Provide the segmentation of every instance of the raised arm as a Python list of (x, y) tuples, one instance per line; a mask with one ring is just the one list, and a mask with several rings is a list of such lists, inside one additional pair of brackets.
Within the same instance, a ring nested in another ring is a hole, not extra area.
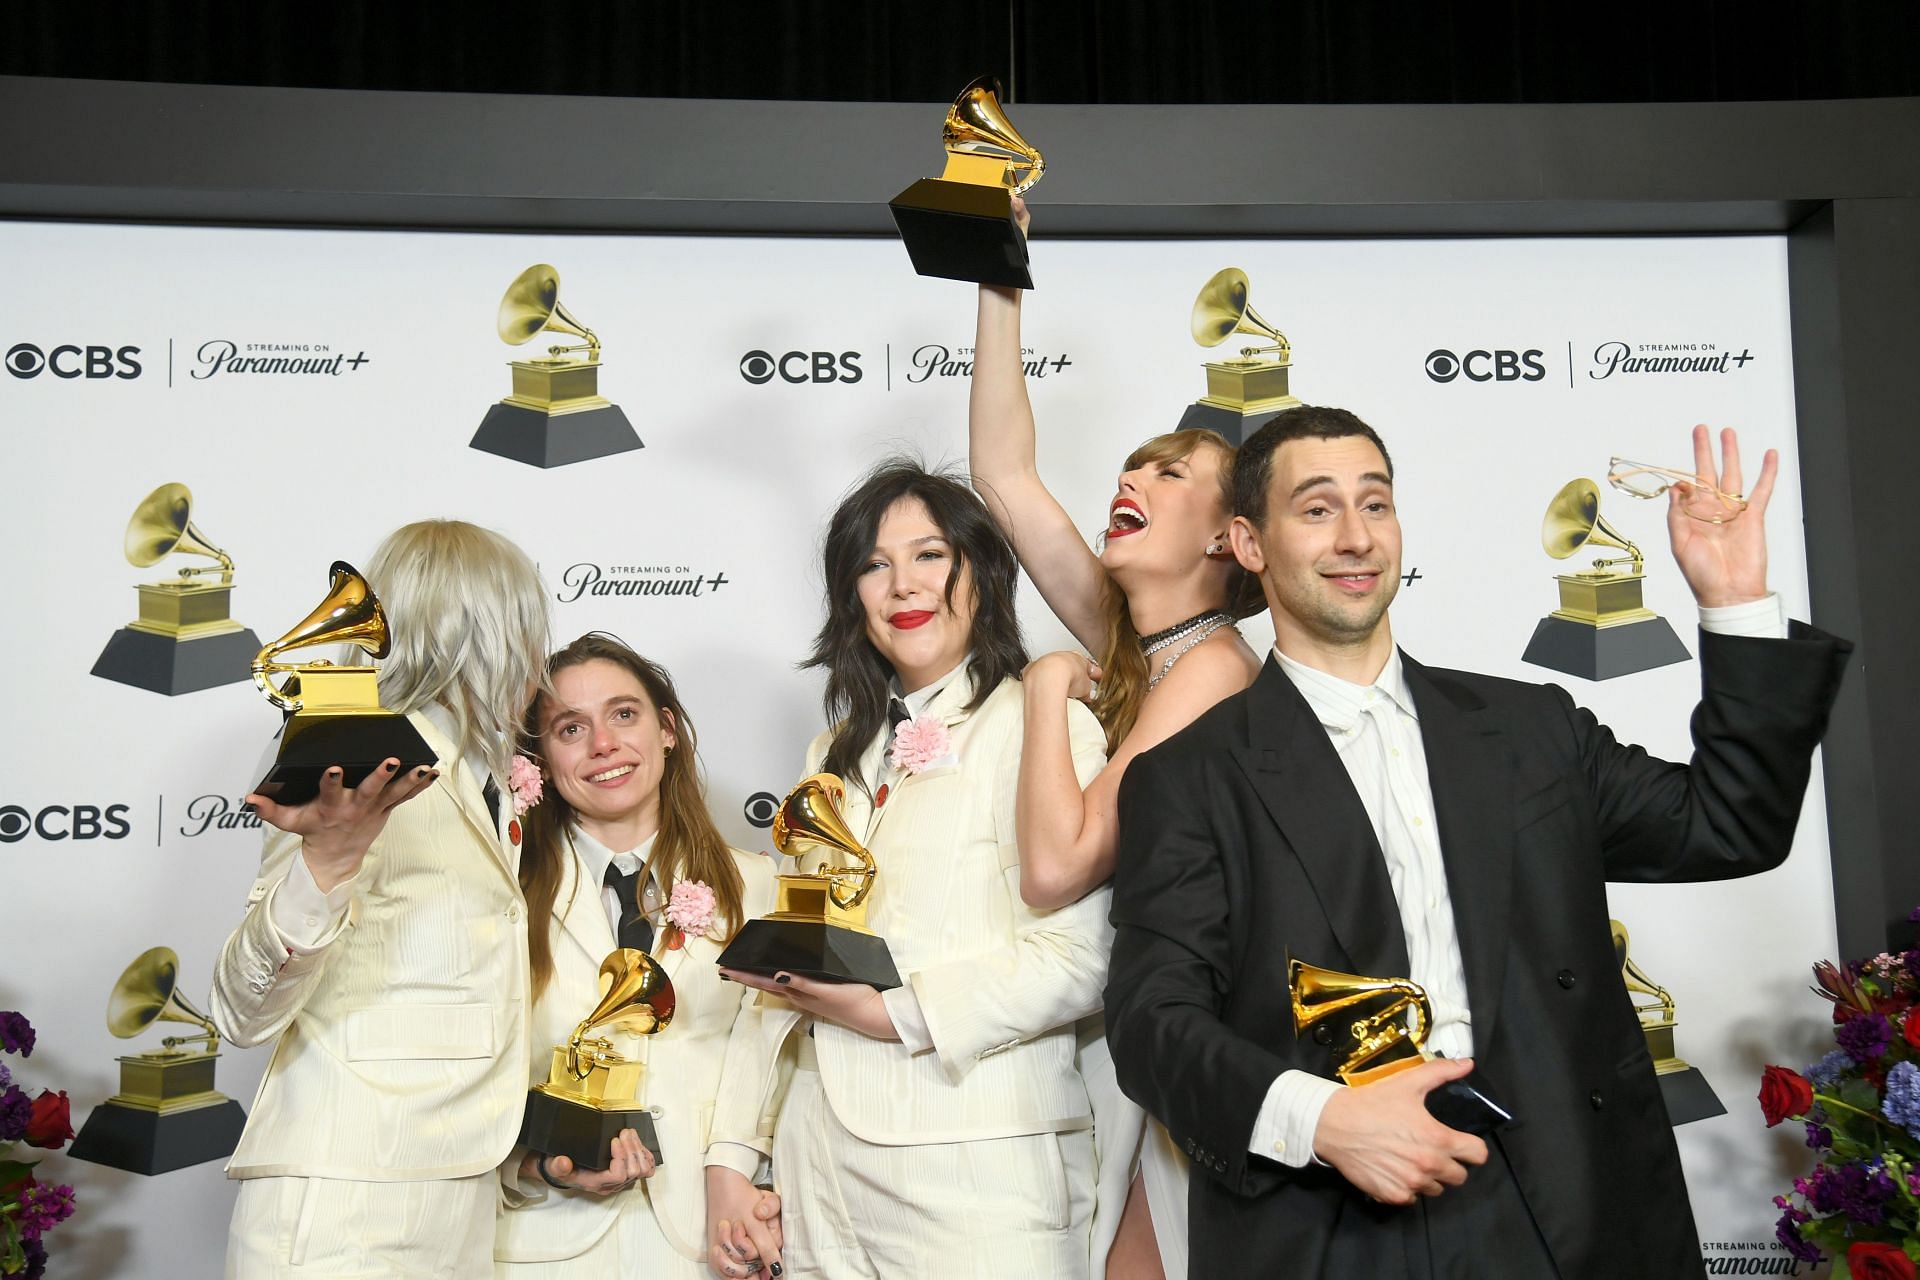
[(1119, 782), (1132, 759), (1197, 719), (1202, 712), (1248, 685), (1251, 673), (1237, 646), (1223, 641), (1200, 645), (1177, 665), (1142, 706), (1135, 723), (1100, 773), (1082, 792), (1074, 770), (1068, 731), (1069, 704), (1090, 695), (1090, 666), (1084, 656), (1064, 651), (1044, 656), (1029, 667), (1024, 677), (1025, 723), (1017, 812), (1022, 898), (1031, 907), (1046, 911), (1076, 901), (1112, 877), (1116, 859)]
[[(1028, 574), (1053, 612), (1083, 646), (1096, 653), (1105, 637), (1100, 604), (1106, 574), (1065, 511), (1041, 481), (1035, 463), (1035, 424), (1026, 386), (1020, 334), (1021, 291), (984, 286), (980, 289), (969, 412), (970, 478)], [(1023, 204), (1016, 199), (1023, 229), (1027, 223)]]

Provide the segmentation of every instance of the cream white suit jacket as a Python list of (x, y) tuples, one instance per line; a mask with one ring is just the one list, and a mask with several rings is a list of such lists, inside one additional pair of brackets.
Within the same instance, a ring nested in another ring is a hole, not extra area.
[[(605, 1197), (537, 1188), (530, 1197), (517, 1184), (518, 1150), (501, 1169), (506, 1210), (497, 1221), (495, 1258), (515, 1262), (555, 1261), (578, 1256), (612, 1228), (621, 1210), (646, 1212), (632, 1198), (646, 1196), (663, 1235), (678, 1252), (695, 1262), (707, 1259), (704, 1158), (710, 1141), (736, 1142), (767, 1155), (771, 1138), (761, 1132), (759, 1092), (741, 1087), (730, 1094), (721, 1090), (723, 1072), (740, 1081), (757, 1081), (771, 1075), (773, 1048), (761, 1033), (761, 1008), (752, 989), (721, 980), (716, 962), (724, 944), (702, 935), (669, 949), (665, 929), (657, 931), (653, 954), (673, 984), (677, 1007), (668, 1028), (645, 1038), (618, 1031), (607, 1033), (625, 1057), (645, 1063), (640, 1099), (653, 1114), (662, 1162), (652, 1177), (627, 1192)], [(530, 1070), (522, 1085), (546, 1083), (554, 1045), (563, 1045), (597, 999), (599, 966), (617, 944), (597, 885), (581, 883), (579, 859), (569, 852), (552, 919), (554, 976), (534, 1007)], [(771, 911), (774, 897), (772, 860), (764, 855), (732, 851), (745, 886), (744, 905), (748, 918)]]
[[(878, 871), (869, 903), (868, 926), (886, 939), (900, 973), (916, 995), (933, 1047), (917, 1053), (822, 1020), (813, 1030), (824, 1090), (839, 1122), (864, 1141), (890, 1145), (926, 1144), (1083, 1129), (1092, 1124), (1088, 1093), (1075, 1064), (1075, 1021), (1099, 1008), (1111, 941), (1105, 887), (1067, 908), (1044, 913), (1027, 907), (1020, 896), (1015, 804), (1024, 719), (1022, 685), (1008, 678), (971, 714), (963, 709), (974, 693), (969, 672), (962, 672), (934, 697), (922, 713), (947, 724), (952, 752), (917, 774), (893, 769), (886, 761), (887, 732), (869, 746), (860, 766), (874, 789), (871, 797), (849, 780), (844, 817), (876, 859)], [(1083, 787), (1104, 763), (1103, 736), (1091, 712), (1074, 702), (1068, 711), (1075, 770)], [(799, 1015), (768, 1013), (766, 1032), (777, 1039), (793, 1029)], [(807, 771), (819, 769), (831, 735), (822, 734), (808, 750)]]
[(423, 793), (397, 807), (365, 857), (344, 921), (311, 954), (292, 954), (270, 920), (271, 894), (285, 878), (302, 845), (298, 836), (271, 832), (243, 919), (224, 947), (215, 968), (211, 1015), (225, 1040), (240, 1046), (277, 1041), (228, 1170), (230, 1177), (302, 1176), (399, 1181), (462, 1177), (497, 1167), (517, 1138), (525, 1095), (527, 953), (524, 902), (517, 880), (517, 848), (490, 815), (480, 787), (447, 737), (425, 716), (408, 717), (438, 756), (441, 777)]

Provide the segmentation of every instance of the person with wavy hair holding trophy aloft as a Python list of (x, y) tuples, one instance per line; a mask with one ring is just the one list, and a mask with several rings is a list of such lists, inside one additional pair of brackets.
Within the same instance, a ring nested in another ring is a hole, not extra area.
[[(1118, 787), (1131, 760), (1254, 680), (1260, 663), (1233, 624), (1262, 606), (1258, 583), (1236, 563), (1228, 546), (1234, 447), (1212, 430), (1186, 429), (1148, 439), (1123, 462), (1098, 556), (1091, 550), (1036, 471), (1034, 418), (1026, 387), (1021, 350), (1021, 290), (980, 287), (970, 407), (970, 466), (975, 486), (1050, 608), (1097, 661), (1071, 650), (1044, 655), (1025, 672), (1026, 717), (1020, 782), (1021, 892), (1031, 907), (1050, 908), (1074, 901), (1110, 878), (1116, 861)], [(1103, 1040), (1088, 1039), (1082, 1063), (1095, 1092), (1100, 1174), (1092, 1266), (1113, 1280), (1186, 1275), (1187, 1162), (1164, 1132), (1120, 1093)], [(1069, 710), (1087, 702), (1105, 728), (1110, 759), (1083, 792), (1070, 765)], [(1014, 211), (1024, 232), (1030, 215), (1017, 197)]]
[(705, 1276), (745, 1276), (779, 1262), (778, 1199), (751, 1184), (771, 1146), (760, 1130), (759, 1096), (748, 1088), (721, 1091), (723, 1067), (756, 1084), (772, 1070), (756, 993), (723, 980), (713, 960), (742, 922), (773, 905), (770, 859), (728, 848), (707, 811), (693, 724), (667, 671), (609, 635), (589, 632), (548, 659), (548, 686), (528, 715), (525, 737), (532, 760), (519, 762), (525, 835), (519, 874), (528, 905), (535, 1084), (548, 1080), (546, 1046), (561, 1042), (596, 1000), (603, 959), (620, 946), (651, 954), (672, 987), (672, 1019), (653, 1035), (627, 1037), (615, 1047), (645, 1064), (639, 1102), (651, 1112), (661, 1163), (631, 1129), (616, 1137), (603, 1170), (576, 1168), (568, 1158), (517, 1148), (502, 1170), (505, 1208), (498, 1221), (495, 1256), (500, 1277)]
[(235, 1278), (377, 1275), (471, 1277), (491, 1269), (498, 1166), (515, 1142), (525, 1098), (527, 945), (524, 901), (517, 878), (519, 829), (507, 796), (513, 734), (540, 680), (548, 633), (547, 593), (531, 560), (506, 538), (462, 521), (429, 521), (404, 526), (380, 543), (365, 575), (385, 612), (391, 650), (377, 672), (380, 703), (410, 723), (436, 762), (404, 771), (390, 758), (349, 789), (341, 767), (326, 768), (316, 797), (298, 805), (249, 796), (270, 830), (242, 920), (216, 963), (211, 1015), (223, 1037), (241, 1047), (272, 1041), (276, 1047), (227, 1173), (240, 1181), (225, 1272)]
[[(806, 767), (844, 779), (843, 824), (873, 860), (866, 926), (884, 939), (903, 981), (896, 987), (819, 980), (789, 971), (729, 976), (787, 997), (795, 1012), (767, 1022), (798, 1060), (777, 1124), (773, 1162), (785, 1212), (786, 1264), (797, 1274), (827, 1277), (1086, 1277), (1094, 1172), (1089, 1094), (1076, 1066), (1075, 1022), (1096, 1008), (1109, 945), (1104, 890), (1056, 911), (1037, 911), (1021, 899), (1015, 811), (1023, 712), (1019, 674), (1027, 659), (1014, 610), (1017, 564), (981, 502), (962, 482), (898, 460), (873, 470), (836, 508), (823, 547), (828, 612), (809, 662), (827, 670), (826, 706), (834, 726), (811, 744)], [(1068, 727), (1077, 778), (1090, 779), (1103, 761), (1099, 725), (1078, 707)]]

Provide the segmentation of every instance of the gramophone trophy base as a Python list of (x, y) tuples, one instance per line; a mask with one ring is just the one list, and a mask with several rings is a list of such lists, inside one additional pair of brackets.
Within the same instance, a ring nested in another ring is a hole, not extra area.
[(1701, 1072), (1688, 1064), (1675, 1062), (1675, 1070), (1666, 1070), (1667, 1063), (1656, 1064), (1656, 1076), (1671, 1124), (1675, 1126), (1726, 1114), (1727, 1110)]
[(213, 1071), (217, 1053), (153, 1054), (121, 1056), (121, 1092), (92, 1110), (67, 1152), (75, 1158), (146, 1175), (159, 1174), (232, 1155), (247, 1119), (238, 1103), (213, 1089)]
[(1552, 615), (1541, 619), (1522, 657), (1525, 662), (1596, 682), (1685, 661), (1692, 657), (1664, 618), (1654, 615), (1627, 624), (1601, 627)]
[[(1458, 1131), (1485, 1137), (1513, 1119), (1512, 1114), (1485, 1093), (1480, 1075), (1476, 1072), (1465, 1078), (1447, 1082), (1430, 1090), (1424, 1104), (1431, 1115), (1445, 1125)], [(1413, 1068), (1431, 1059), (1422, 1052), (1411, 1052), (1406, 1056), (1368, 1069), (1336, 1073), (1344, 1083), (1354, 1087), (1371, 1084)]]
[(1280, 412), (1303, 403), (1288, 388), (1289, 366), (1268, 361), (1245, 360), (1206, 363), (1208, 394), (1186, 408), (1177, 429), (1201, 428), (1215, 431), (1237, 447)]
[(865, 928), (866, 902), (844, 908), (832, 899), (832, 878), (816, 874), (778, 875), (775, 912), (745, 923), (717, 960), (722, 967), (768, 975), (783, 971), (825, 981), (866, 984), (885, 991), (903, 984), (884, 939)]
[[(890, 208), (915, 270), (918, 275), (1032, 290), (1027, 244), (1014, 219), (1008, 187), (932, 178), (919, 180), (890, 201)], [(994, 171), (1004, 173), (1004, 163), (993, 161)]]
[(247, 680), (251, 660), (262, 646), (253, 631), (242, 626), (230, 631), (173, 637), (130, 626), (115, 631), (90, 671), (92, 675), (169, 696), (174, 696)]
[(640, 449), (645, 447), (623, 411), (597, 393), (598, 363), (573, 360), (512, 361), (514, 393), (490, 408), (470, 443), (470, 448), (546, 469)]
[(634, 1129), (657, 1163), (663, 1163), (652, 1112), (634, 1102), (616, 1108), (596, 1104), (550, 1084), (529, 1090), (519, 1141), (530, 1150), (549, 1156), (564, 1155), (578, 1168), (601, 1172), (609, 1166), (612, 1141), (625, 1129)]
[(282, 805), (298, 805), (315, 797), (325, 770), (337, 765), (343, 769), (343, 786), (355, 787), (387, 758), (398, 758), (402, 771), (436, 763), (437, 756), (405, 716), (378, 708), (334, 711), (303, 710), (290, 715), (283, 730), (277, 757), (268, 775), (250, 790)]

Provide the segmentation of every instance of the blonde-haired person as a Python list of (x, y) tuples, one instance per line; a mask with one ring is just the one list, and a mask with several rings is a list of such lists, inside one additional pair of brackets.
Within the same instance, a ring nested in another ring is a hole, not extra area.
[[(652, 1111), (662, 1159), (659, 1167), (631, 1129), (616, 1138), (605, 1171), (576, 1169), (565, 1156), (545, 1157), (517, 1148), (501, 1169), (505, 1206), (496, 1226), (496, 1275), (517, 1280), (643, 1275), (697, 1280), (709, 1271), (740, 1276), (779, 1264), (779, 1200), (751, 1183), (772, 1145), (761, 1129), (759, 1087), (774, 1065), (760, 1032), (761, 1008), (752, 991), (723, 980), (714, 962), (741, 923), (773, 907), (771, 859), (729, 848), (708, 814), (693, 725), (666, 670), (611, 636), (589, 632), (548, 659), (548, 686), (528, 714), (524, 739), (541, 772), (541, 798), (525, 812), (520, 877), (528, 908), (533, 1034), (532, 1081), (547, 1079), (550, 1045), (562, 1044), (599, 997), (599, 964), (619, 945), (650, 951), (674, 986), (675, 1010), (668, 1027), (646, 1038), (611, 1032), (617, 1050), (645, 1065), (641, 1101)], [(723, 1069), (752, 1086), (723, 1091)]]
[(391, 759), (357, 788), (346, 789), (332, 770), (314, 801), (292, 808), (249, 796), (271, 828), (243, 918), (216, 963), (211, 1013), (225, 1039), (243, 1047), (275, 1040), (275, 1049), (227, 1174), (242, 1181), (230, 1232), (226, 1275), (237, 1280), (336, 1276), (472, 1277), (491, 1269), (498, 1167), (516, 1139), (526, 1093), (526, 923), (508, 768), (513, 730), (538, 685), (548, 640), (547, 594), (532, 560), (504, 537), (462, 521), (407, 524), (382, 541), (365, 570), (388, 615), (393, 645), (378, 674), (383, 704), (406, 715), (438, 757), (434, 765), (401, 774)]
[[(1261, 662), (1232, 624), (1260, 607), (1259, 585), (1236, 563), (1229, 546), (1233, 446), (1211, 431), (1190, 429), (1150, 438), (1125, 460), (1107, 513), (1104, 544), (1096, 556), (1039, 476), (1035, 461), (1035, 426), (1021, 358), (1021, 291), (983, 285), (980, 291), (970, 406), (970, 465), (973, 481), (1034, 584), (1057, 617), (1097, 661), (1070, 650), (1045, 655), (1026, 668), (1024, 684), (1026, 711), (1019, 799), (1021, 892), (1031, 906), (1051, 909), (1077, 900), (1111, 878), (1116, 861), (1118, 783), (1132, 759), (1191, 723), (1216, 703), (1253, 683)], [(1103, 1041), (1090, 1038), (1082, 1065), (1094, 1094), (1101, 1179), (1093, 1236), (1094, 1271), (1114, 1279), (1186, 1275), (1186, 1163), (1162, 1130), (1120, 1094)], [(1083, 791), (1076, 779), (1069, 745), (1068, 706), (1074, 699), (1089, 702), (1107, 734), (1108, 763)], [(1016, 212), (1024, 231), (1029, 214), (1016, 197)]]

